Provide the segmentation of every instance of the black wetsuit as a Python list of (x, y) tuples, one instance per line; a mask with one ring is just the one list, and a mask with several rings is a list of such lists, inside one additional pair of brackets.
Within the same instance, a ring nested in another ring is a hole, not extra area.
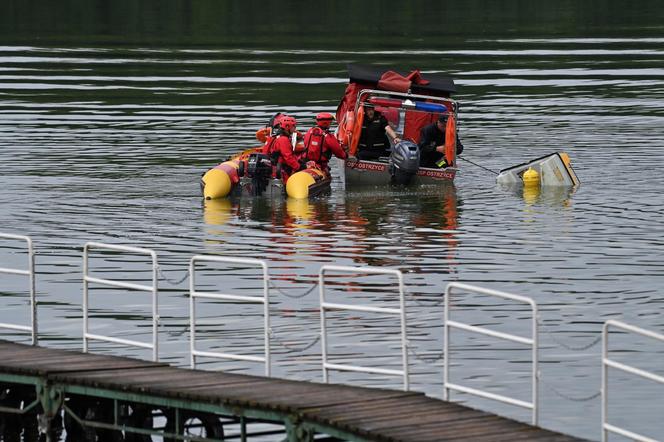
[(376, 159), (390, 155), (388, 149), (390, 145), (385, 129), (388, 124), (387, 120), (380, 112), (375, 112), (373, 118), (369, 119), (366, 115), (363, 121), (361, 134), (358, 146), (358, 158), (369, 160)]
[[(445, 131), (442, 131), (438, 128), (437, 123), (433, 123), (422, 128), (419, 145), (420, 151), (420, 167), (436, 168), (436, 162), (443, 158), (445, 154), (436, 151), (436, 147), (445, 144)], [(457, 135), (456, 146), (456, 154), (458, 155), (462, 153), (463, 147)]]

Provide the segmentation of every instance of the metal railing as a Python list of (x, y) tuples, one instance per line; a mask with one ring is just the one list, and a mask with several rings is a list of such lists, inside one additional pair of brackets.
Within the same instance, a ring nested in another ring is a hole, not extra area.
[(608, 320), (604, 323), (602, 334), (603, 338), (602, 353), (602, 386), (601, 390), (602, 402), (601, 408), (602, 422), (602, 441), (607, 442), (609, 432), (617, 434), (636, 441), (645, 442), (656, 442), (656, 440), (608, 423), (608, 369), (609, 367), (647, 379), (664, 385), (664, 377), (608, 358), (609, 349), (609, 328), (612, 326), (619, 329), (664, 342), (664, 335), (650, 331), (615, 320)]
[(6, 323), (0, 323), (0, 328), (9, 329), (19, 331), (29, 332), (31, 336), (31, 341), (32, 345), (37, 345), (38, 341), (37, 320), (37, 310), (35, 286), (34, 255), (33, 243), (30, 237), (26, 236), (0, 233), (0, 238), (12, 240), (26, 241), (27, 245), (28, 263), (28, 270), (0, 267), (0, 273), (28, 276), (29, 280), (30, 312), (30, 326)]
[[(408, 349), (406, 315), (404, 295), (404, 285), (402, 272), (396, 270), (367, 267), (351, 267), (328, 265), (323, 265), (319, 272), (320, 300), (321, 332), (322, 361), (324, 382), (328, 384), (329, 378), (328, 370), (348, 371), (399, 376), (403, 376), (403, 391), (409, 391), (409, 376)], [(402, 370), (398, 370), (356, 366), (347, 364), (328, 363), (326, 315), (326, 310), (347, 310), (354, 311), (392, 314), (400, 316), (402, 357)], [(392, 308), (332, 303), (325, 301), (325, 274), (328, 271), (367, 274), (378, 274), (393, 275), (397, 277), (399, 286), (399, 308)]]
[[(152, 360), (157, 362), (159, 357), (158, 344), (158, 326), (159, 322), (158, 307), (158, 280), (157, 273), (158, 269), (157, 256), (153, 250), (141, 248), (92, 242), (87, 242), (84, 247), (83, 262), (83, 352), (88, 352), (88, 340), (96, 340), (138, 347), (152, 350)], [(92, 283), (131, 290), (146, 291), (152, 293), (152, 343), (145, 342), (89, 333), (89, 283)], [(152, 261), (152, 286), (94, 277), (89, 275), (89, 255), (91, 249), (110, 251), (126, 252), (150, 256)]]
[[(251, 258), (234, 258), (197, 255), (191, 258), (189, 270), (190, 276), (190, 345), (191, 367), (196, 369), (196, 357), (204, 357), (259, 362), (265, 363), (265, 375), (270, 377), (271, 371), (270, 340), (270, 329), (268, 273), (268, 267), (265, 261)], [(226, 300), (263, 305), (264, 319), (264, 357), (205, 351), (196, 349), (196, 307), (195, 298), (218, 300)], [(202, 292), (196, 290), (195, 268), (196, 262), (219, 262), (233, 264), (243, 264), (260, 267), (263, 274), (263, 296), (248, 296), (220, 293)]]
[[(444, 399), (449, 400), (450, 389), (502, 402), (532, 410), (532, 425), (538, 425), (538, 381), (539, 377), (538, 366), (538, 327), (537, 320), (538, 312), (536, 303), (530, 298), (460, 283), (452, 282), (446, 286), (444, 312)], [(450, 353), (449, 348), (450, 332), (451, 328), (455, 328), (527, 345), (532, 346), (532, 400), (528, 402), (449, 382)], [(528, 338), (496, 331), (483, 327), (475, 326), (450, 319), (450, 300), (454, 288), (468, 292), (487, 295), (529, 304), (532, 311), (532, 336)]]

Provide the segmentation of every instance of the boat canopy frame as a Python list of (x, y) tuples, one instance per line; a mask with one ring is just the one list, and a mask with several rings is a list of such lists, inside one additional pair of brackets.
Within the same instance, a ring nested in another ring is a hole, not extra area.
[[(442, 97), (423, 94), (416, 94), (409, 92), (405, 92), (389, 91), (377, 89), (362, 89), (357, 96), (353, 111), (353, 115), (357, 118), (361, 106), (374, 107), (377, 106), (368, 100), (373, 97), (391, 99), (399, 98), (403, 100), (402, 103), (408, 100), (429, 100), (423, 103), (445, 106), (447, 112), (451, 114), (455, 122), (455, 126), (458, 130), (458, 113), (459, 103), (455, 100), (448, 97)], [(434, 115), (439, 114), (444, 111), (436, 111), (429, 109), (416, 109), (414, 101), (412, 105), (405, 106), (385, 105), (378, 104), (379, 107), (391, 109), (401, 109), (405, 111), (428, 115)], [(359, 126), (356, 126), (350, 131), (348, 143), (350, 146), (354, 137), (359, 136), (359, 132), (355, 133)]]
[[(457, 101), (451, 98), (419, 94), (390, 91), (379, 89), (363, 89), (358, 93), (354, 109), (355, 116), (357, 114), (360, 106), (368, 105), (366, 106), (374, 107), (374, 105), (363, 98), (369, 95), (375, 96), (379, 96), (387, 98), (400, 97), (407, 99), (423, 99), (441, 103), (450, 103), (452, 108), (451, 112), (453, 113), (454, 119), (458, 121), (458, 109), (459, 105)], [(407, 108), (408, 111), (420, 112), (424, 113), (433, 114), (438, 113), (432, 111), (413, 108)], [(382, 106), (385, 107), (393, 107), (391, 106)]]

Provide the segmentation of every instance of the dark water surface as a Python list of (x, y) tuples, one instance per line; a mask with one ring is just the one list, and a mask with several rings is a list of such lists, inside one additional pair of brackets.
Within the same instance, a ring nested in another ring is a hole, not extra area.
[[(318, 290), (310, 291), (322, 264), (382, 266), (402, 270), (406, 276), (413, 389), (442, 396), (442, 292), (450, 280), (531, 296), (540, 305), (542, 422), (545, 427), (593, 439), (599, 439), (600, 335), (602, 322), (613, 317), (659, 332), (664, 331), (664, 234), (661, 166), (664, 156), (664, 7), (657, 2), (468, 2), (462, 11), (447, 3), (439, 10), (426, 3), (356, 2), (288, 10), (255, 2), (63, 2), (57, 7), (16, 0), (0, 5), (0, 232), (30, 235), (36, 242), (40, 330), (44, 345), (81, 349), (81, 253), (84, 242), (95, 241), (147, 247), (158, 251), (162, 270), (161, 351), (164, 361), (188, 365), (188, 282), (182, 279), (193, 254), (262, 258), (269, 263), (276, 288), (272, 291), (275, 376), (321, 381)], [(461, 139), (466, 147), (454, 187), (439, 189), (346, 189), (337, 179), (330, 195), (313, 201), (200, 201), (199, 174), (229, 155), (255, 145), (254, 133), (278, 110), (295, 115), (302, 129), (312, 124), (315, 113), (334, 110), (347, 82), (345, 66), (353, 61), (452, 75), (459, 87)], [(529, 351), (516, 346), (458, 333), (453, 380), (529, 401)], [(346, 362), (399, 368), (398, 326), (392, 317), (337, 314), (331, 353)], [(493, 171), (556, 151), (568, 151), (583, 186), (575, 190), (529, 194), (497, 187)], [(211, 304), (202, 311), (200, 336), (210, 348), (260, 354), (262, 322), (256, 307)], [(662, 389), (615, 374), (613, 420), (654, 438), (662, 435)], [(92, 302), (95, 332), (149, 340), (148, 296), (100, 290)], [(505, 331), (527, 334), (528, 314), (520, 306), (473, 297), (458, 303), (459, 318)], [(202, 286), (250, 294), (261, 286), (251, 274), (205, 269)], [(662, 375), (662, 347), (623, 339), (632, 362)], [(25, 306), (14, 294), (26, 281), (8, 277), (0, 322), (22, 317)], [(353, 297), (375, 304), (395, 295), (381, 280), (358, 281)], [(513, 407), (456, 394), (469, 405), (525, 420), (529, 414)], [(399, 379), (334, 373), (331, 380), (399, 388)], [(262, 373), (259, 365), (227, 363), (213, 366)], [(145, 281), (146, 273), (138, 262), (127, 263), (134, 280)], [(93, 348), (144, 357), (148, 355), (96, 343)], [(3, 262), (21, 266), (20, 256), (1, 250)], [(123, 263), (108, 261), (103, 270), (120, 273)]]

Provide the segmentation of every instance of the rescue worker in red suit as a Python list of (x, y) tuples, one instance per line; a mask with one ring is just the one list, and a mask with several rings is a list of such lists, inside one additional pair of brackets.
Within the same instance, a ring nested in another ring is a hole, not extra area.
[(300, 163), (293, 152), (293, 147), (291, 143), (291, 135), (295, 132), (296, 126), (296, 121), (294, 117), (286, 115), (281, 115), (278, 120), (274, 122), (275, 126), (278, 122), (279, 127), (267, 140), (263, 148), (263, 154), (268, 155), (273, 163), (280, 171), (282, 181), (286, 183), (290, 175), (301, 169)]
[(346, 159), (347, 155), (335, 136), (330, 131), (330, 127), (334, 117), (328, 113), (319, 113), (316, 117), (316, 126), (312, 128), (305, 134), (304, 139), (305, 152), (302, 159), (306, 162), (312, 161), (315, 162), (319, 169), (329, 174), (329, 167), (328, 162), (332, 155), (342, 159)]

